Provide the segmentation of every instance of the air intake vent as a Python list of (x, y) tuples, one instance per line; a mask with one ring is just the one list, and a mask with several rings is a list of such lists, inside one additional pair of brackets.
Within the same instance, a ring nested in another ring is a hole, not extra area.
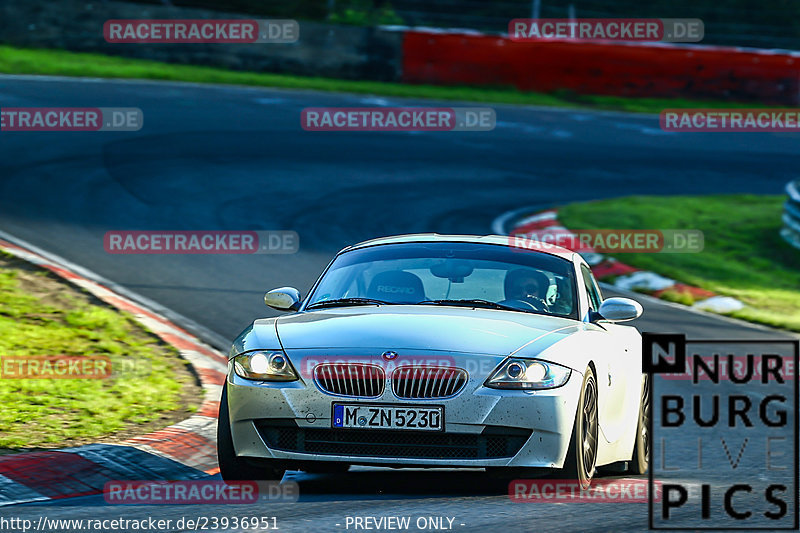
[(481, 434), (435, 433), (412, 431), (316, 429), (292, 427), (286, 424), (278, 426), (271, 420), (259, 420), (254, 423), (268, 448), (317, 455), (341, 455), (367, 457), (385, 457), (439, 459), (482, 459), (514, 457), (533, 433), (528, 429), (488, 426)]
[(320, 389), (331, 394), (342, 396), (375, 398), (383, 395), (385, 384), (385, 371), (380, 366), (356, 363), (324, 363), (316, 366), (313, 372), (314, 380)]
[(457, 368), (443, 367), (428, 367), (412, 366), (404, 367), (400, 366), (392, 372), (392, 390), (396, 397), (403, 399), (424, 399), (445, 398), (456, 395), (465, 385), (468, 377), (466, 371)]

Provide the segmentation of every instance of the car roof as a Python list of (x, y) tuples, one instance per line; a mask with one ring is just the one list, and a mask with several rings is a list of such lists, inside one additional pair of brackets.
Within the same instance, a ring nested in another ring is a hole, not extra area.
[(420, 233), (382, 237), (361, 242), (344, 248), (341, 252), (379, 245), (393, 244), (438, 242), (443, 243), (467, 243), (501, 245), (511, 248), (518, 247), (527, 251), (543, 252), (572, 262), (576, 252), (568, 249), (547, 243), (541, 243), (521, 235), (517, 237), (505, 235), (460, 235), (429, 233)]

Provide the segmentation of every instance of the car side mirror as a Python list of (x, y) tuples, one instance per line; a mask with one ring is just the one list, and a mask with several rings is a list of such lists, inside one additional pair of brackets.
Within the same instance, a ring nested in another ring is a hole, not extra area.
[(611, 322), (620, 322), (632, 320), (637, 318), (642, 315), (643, 310), (642, 306), (634, 300), (627, 298), (613, 297), (604, 300), (600, 306), (597, 313), (601, 316), (596, 316), (596, 320), (603, 320)]
[(280, 288), (274, 289), (266, 293), (264, 299), (266, 305), (274, 309), (282, 311), (297, 311), (300, 306), (300, 302), (301, 298), (300, 293), (296, 288), (290, 287), (284, 287)]

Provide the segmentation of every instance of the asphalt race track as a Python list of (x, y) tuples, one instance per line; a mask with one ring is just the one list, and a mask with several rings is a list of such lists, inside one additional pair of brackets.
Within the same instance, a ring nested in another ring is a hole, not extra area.
[[(781, 193), (786, 182), (798, 176), (798, 137), (790, 134), (682, 134), (661, 132), (657, 117), (495, 105), (498, 123), (493, 132), (381, 133), (308, 132), (300, 128), (300, 111), (306, 107), (420, 104), (404, 100), (311, 92), (136, 82), (0, 77), (0, 105), (16, 107), (141, 107), (145, 126), (138, 132), (1, 133), (0, 139), (0, 230), (82, 266), (187, 318), (185, 324), (219, 347), (257, 317), (275, 314), (263, 306), (264, 290), (289, 284), (305, 292), (335, 251), (351, 243), (383, 235), (420, 232), (488, 234), (493, 220), (504, 212), (526, 206), (550, 207), (573, 201), (637, 194)], [(18, 510), (17, 516), (84, 517), (154, 516), (174, 519), (190, 515), (277, 516), (282, 531), (345, 531), (345, 517), (395, 515), (454, 517), (454, 531), (601, 531), (646, 530), (646, 504), (515, 504), (508, 501), (507, 481), (488, 480), (482, 471), (403, 471), (360, 469), (344, 475), (299, 475), (301, 503), (257, 506), (105, 507), (97, 497), (71, 500), (68, 507), (36, 506)], [(300, 251), (294, 255), (110, 255), (103, 250), (103, 235), (110, 230), (294, 230), (300, 235)], [(684, 333), (691, 339), (784, 339), (787, 335), (645, 299), (645, 316), (635, 324), (643, 331)]]

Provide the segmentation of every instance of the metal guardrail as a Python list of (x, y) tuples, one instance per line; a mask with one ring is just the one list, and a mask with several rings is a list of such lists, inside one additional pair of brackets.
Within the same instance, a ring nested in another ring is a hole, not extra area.
[(783, 226), (781, 230), (781, 235), (789, 244), (800, 250), (800, 180), (787, 183), (786, 190), (789, 198), (784, 205), (784, 210), (782, 218)]

